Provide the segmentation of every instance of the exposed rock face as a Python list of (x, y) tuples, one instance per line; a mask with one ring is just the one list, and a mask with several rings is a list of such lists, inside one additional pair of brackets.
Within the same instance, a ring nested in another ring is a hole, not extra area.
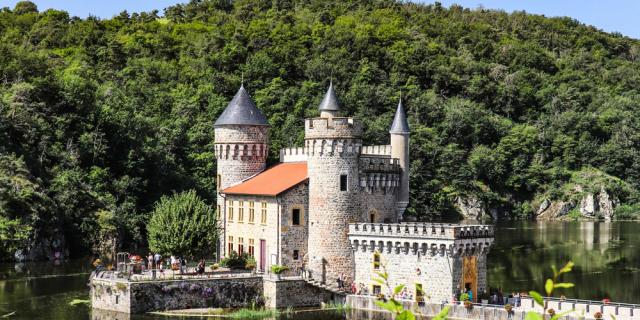
[[(574, 203), (570, 201), (553, 201), (546, 199), (542, 202), (537, 212), (537, 220), (549, 220), (561, 218), (567, 214), (568, 212), (577, 207), (582, 216), (589, 218), (604, 217), (605, 220), (612, 220), (614, 210), (619, 204), (619, 200), (611, 195), (602, 186), (598, 194), (586, 193), (580, 200), (578, 206)], [(576, 191), (582, 191), (581, 187)]]
[(563, 217), (564, 216), (575, 207), (575, 204), (571, 202), (559, 201), (552, 201), (546, 199), (539, 208), (537, 212), (537, 220), (551, 220)]
[(19, 249), (14, 253), (14, 257), (17, 262), (45, 260), (51, 260), (64, 259), (68, 254), (66, 248), (64, 236), (56, 228), (51, 237), (42, 237), (34, 236), (34, 238), (38, 238), (38, 240), (30, 241), (26, 248)]
[(464, 196), (458, 196), (456, 199), (456, 207), (461, 213), (465, 219), (474, 220), (480, 220), (483, 218), (488, 216), (486, 206), (483, 201), (482, 201), (473, 195), (468, 195)]
[(598, 195), (598, 204), (600, 212), (608, 222), (612, 219), (614, 210), (619, 204), (619, 200), (617, 198), (611, 197), (603, 187), (602, 187)]

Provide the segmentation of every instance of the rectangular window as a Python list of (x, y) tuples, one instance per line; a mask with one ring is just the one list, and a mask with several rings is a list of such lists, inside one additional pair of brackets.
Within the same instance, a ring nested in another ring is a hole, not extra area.
[(233, 221), (234, 219), (234, 214), (233, 201), (231, 200), (230, 199), (227, 203), (228, 217), (228, 221)]
[(244, 203), (243, 201), (239, 201), (238, 210), (238, 222), (243, 223), (244, 213)]
[(299, 250), (294, 250), (293, 253), (293, 260), (299, 260)]
[(233, 240), (234, 240), (233, 236), (229, 236), (228, 239), (228, 250), (227, 255), (230, 255), (233, 250)]
[(374, 252), (373, 257), (373, 266), (374, 270), (379, 270), (380, 268), (380, 264), (381, 260), (380, 253), (378, 252)]
[(219, 191), (221, 186), (221, 176), (222, 175), (218, 174), (216, 180), (216, 190)]
[(222, 206), (218, 205), (217, 204), (216, 217), (219, 222), (220, 219), (221, 211), (221, 207)]
[(424, 302), (424, 292), (422, 288), (422, 284), (418, 283), (415, 284), (416, 290), (416, 295), (415, 293), (416, 302)]
[(372, 291), (373, 295), (377, 295), (381, 294), (381, 286), (379, 285), (373, 285), (372, 287)]
[(251, 201), (249, 203), (249, 223), (251, 223), (253, 224), (255, 220), (254, 203), (255, 202)]
[(238, 240), (238, 254), (241, 255), (244, 253), (244, 245), (243, 240), (245, 240), (241, 237), (239, 237)]
[(266, 225), (267, 223), (267, 204), (266, 202), (262, 202), (261, 205), (261, 224)]
[(254, 239), (249, 239), (248, 242), (248, 251), (249, 255), (253, 257), (255, 253), (254, 244)]
[(296, 208), (292, 210), (292, 225), (300, 225), (300, 209)]
[(340, 191), (347, 191), (348, 180), (347, 175), (340, 175)]

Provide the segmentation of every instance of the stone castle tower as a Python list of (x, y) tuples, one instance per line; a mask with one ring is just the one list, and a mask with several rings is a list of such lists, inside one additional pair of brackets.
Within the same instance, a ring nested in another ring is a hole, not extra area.
[(215, 138), (214, 144), (217, 161), (216, 194), (217, 194), (218, 212), (226, 212), (224, 206), (225, 202), (219, 191), (238, 183), (264, 170), (266, 166), (266, 161), (268, 150), (268, 123), (264, 114), (258, 109), (245, 89), (242, 85), (227, 107), (214, 124)]
[(327, 92), (319, 107), (321, 113), (319, 118), (305, 119), (305, 150), (307, 157), (309, 184), (309, 238), (308, 243), (309, 269), (315, 279), (336, 279), (341, 273), (353, 277), (354, 271), (354, 260), (347, 233), (349, 223), (361, 221), (362, 217), (359, 209), (360, 193), (358, 174), (362, 129), (361, 125), (349, 117), (338, 117), (340, 105), (331, 83)]

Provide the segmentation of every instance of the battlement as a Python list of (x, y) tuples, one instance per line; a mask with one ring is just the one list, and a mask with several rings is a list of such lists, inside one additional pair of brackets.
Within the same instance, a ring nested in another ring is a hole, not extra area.
[(251, 160), (266, 160), (268, 149), (267, 144), (257, 143), (259, 144), (253, 143), (252, 144), (246, 143), (237, 143), (221, 144), (219, 143), (214, 145), (215, 155), (217, 159)]
[(415, 238), (422, 239), (426, 238), (441, 239), (448, 239), (452, 240), (459, 239), (482, 238), (492, 238), (494, 235), (494, 227), (490, 225), (467, 225), (434, 223), (398, 223), (394, 224), (374, 223), (351, 223), (349, 226), (349, 235), (387, 236), (395, 237), (399, 236), (407, 238)]
[(307, 156), (306, 152), (305, 147), (292, 147), (290, 148), (282, 148), (280, 151), (280, 162), (284, 163), (289, 162), (303, 162), (307, 161)]
[(305, 139), (316, 139), (339, 138), (354, 138), (359, 139), (362, 134), (362, 124), (350, 117), (334, 117), (332, 118), (313, 118), (305, 120)]
[(362, 155), (383, 156), (391, 156), (391, 145), (376, 145), (372, 146), (363, 146), (362, 149), (361, 153)]
[(493, 242), (493, 226), (483, 225), (462, 225), (431, 223), (410, 223), (388, 224), (362, 223), (351, 223), (349, 227), (349, 232), (348, 236), (353, 250), (374, 251), (399, 254), (408, 254), (464, 256), (486, 254)]

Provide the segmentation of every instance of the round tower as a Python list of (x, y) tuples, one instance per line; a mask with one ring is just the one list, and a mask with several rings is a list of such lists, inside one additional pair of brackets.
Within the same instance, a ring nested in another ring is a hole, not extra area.
[(357, 222), (362, 218), (359, 209), (360, 191), (358, 174), (362, 127), (351, 118), (338, 116), (339, 103), (331, 84), (320, 106), (321, 117), (305, 120), (305, 144), (309, 181), (309, 219), (308, 242), (309, 270), (313, 278), (325, 283), (331, 283), (342, 274), (353, 279), (355, 274), (353, 255), (348, 238), (348, 223)]
[(390, 133), (391, 155), (392, 158), (398, 159), (401, 170), (401, 177), (400, 185), (398, 189), (396, 204), (397, 221), (402, 221), (403, 215), (409, 203), (409, 166), (410, 162), (409, 155), (409, 137), (410, 131), (406, 116), (402, 102), (402, 99), (400, 99), (389, 133)]
[[(215, 136), (214, 145), (217, 162), (216, 191), (217, 197), (217, 207), (221, 223), (224, 223), (224, 212), (226, 211), (225, 200), (220, 192), (225, 189), (265, 170), (268, 150), (268, 123), (266, 117), (256, 106), (242, 85), (229, 104), (214, 124), (214, 132)], [(224, 250), (226, 246), (222, 245), (220, 249)], [(221, 241), (225, 241), (225, 237), (221, 237)]]

